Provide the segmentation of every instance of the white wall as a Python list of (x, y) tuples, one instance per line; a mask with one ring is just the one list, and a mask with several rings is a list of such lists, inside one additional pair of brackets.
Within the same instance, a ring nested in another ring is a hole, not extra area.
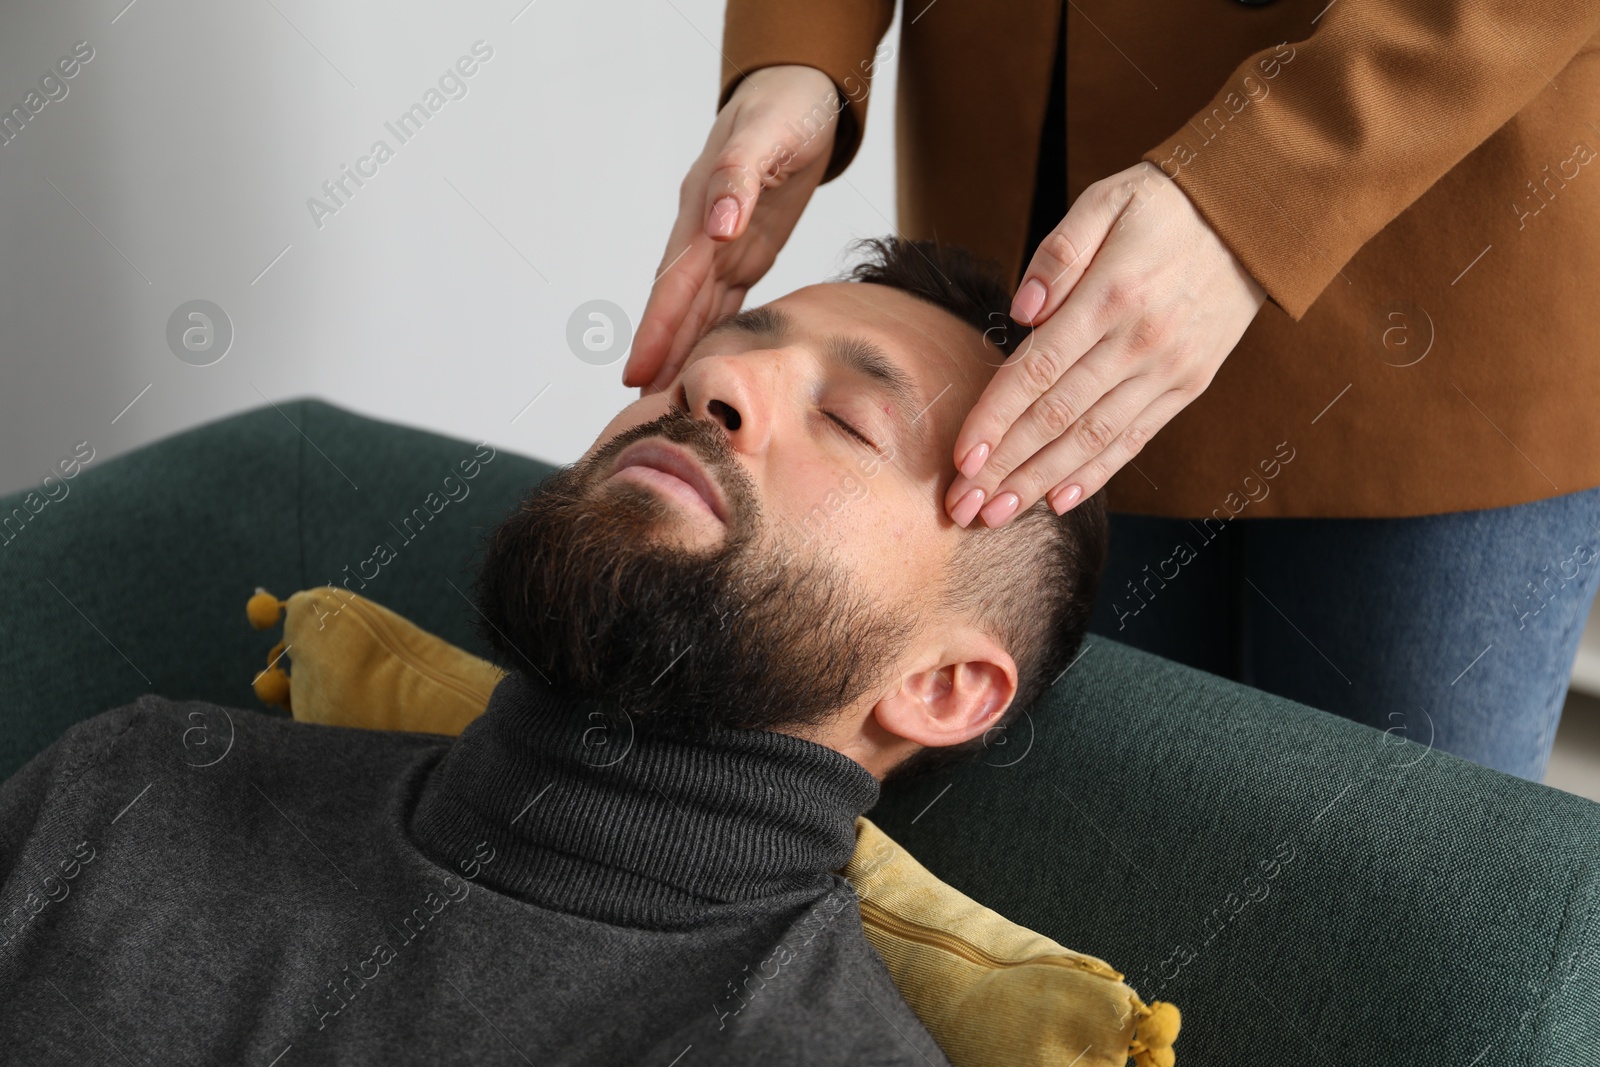
[[(0, 493), (34, 484), (81, 440), (107, 458), (182, 428), (281, 398), (311, 394), (371, 415), (492, 443), (556, 462), (573, 461), (634, 392), (619, 385), (622, 362), (597, 367), (576, 359), (565, 340), (569, 315), (588, 299), (611, 299), (637, 321), (672, 224), (679, 181), (702, 145), (715, 111), (722, 18), (721, 0), (379, 2), (375, 0), (99, 1), (83, 5), (11, 4), (0, 15), (0, 106), (18, 105), (78, 40), (94, 54), (0, 153)], [(755, 304), (838, 271), (847, 241), (893, 228), (893, 60), (882, 66), (863, 148), (847, 176), (822, 188), (771, 275), (749, 295)], [(167, 345), (167, 319), (180, 304), (201, 297), (222, 307), (236, 333), (226, 357), (203, 368), (179, 360)], [(481, 39), (494, 53), (408, 144), (385, 129)], [(396, 152), (336, 214), (315, 223), (306, 201), (383, 138)]]

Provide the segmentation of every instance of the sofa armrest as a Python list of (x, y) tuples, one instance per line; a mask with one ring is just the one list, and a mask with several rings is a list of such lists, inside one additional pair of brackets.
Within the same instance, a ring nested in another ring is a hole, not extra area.
[[(495, 522), (553, 469), (549, 464), (503, 452), (485, 461), (474, 444), (366, 418), (316, 400), (294, 400), (238, 414), (163, 439), (114, 459), (96, 458), (52, 491), (53, 501), (30, 489), (0, 497), (0, 581), (9, 603), (0, 616), (0, 676), (7, 682), (0, 706), (0, 781), (9, 776), (72, 724), (150, 693), (264, 710), (250, 684), (266, 663), (273, 637), (250, 629), (242, 606), (258, 585), (283, 595), (314, 585), (351, 583), (460, 646), (484, 654), (473, 628), (471, 606), (455, 589), (468, 593), (479, 530)], [(376, 546), (390, 545), (394, 558), (374, 564)]]

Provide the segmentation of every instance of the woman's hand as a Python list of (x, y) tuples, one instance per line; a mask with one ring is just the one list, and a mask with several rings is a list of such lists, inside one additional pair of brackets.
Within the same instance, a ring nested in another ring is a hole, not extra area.
[(979, 513), (987, 526), (998, 527), (1045, 495), (1058, 515), (1099, 490), (1159, 429), (1206, 388), (1267, 297), (1181, 191), (1156, 165), (1143, 162), (1087, 187), (1034, 255), (1014, 298), (1010, 317), (1036, 328), (998, 370), (958, 432), (953, 456), (959, 472), (946, 497), (945, 508), (964, 527)]
[(779, 65), (756, 70), (744, 79), (718, 114), (702, 151), (680, 186), (680, 208), (622, 376), (624, 385), (641, 387), (641, 395), (661, 390), (674, 378), (689, 350), (712, 321), (740, 309), (747, 290), (767, 273), (821, 179), (832, 153), (842, 99), (829, 75), (807, 65)]

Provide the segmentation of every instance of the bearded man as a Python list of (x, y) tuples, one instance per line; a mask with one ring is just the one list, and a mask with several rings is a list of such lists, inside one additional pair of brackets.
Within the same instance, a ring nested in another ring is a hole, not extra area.
[[(1069, 664), (1085, 633), (1105, 552), (1105, 513), (1097, 496), (1060, 516), (1041, 503), (1001, 529), (958, 527), (940, 505), (955, 473), (948, 458), (963, 416), (1025, 334), (1005, 319), (1009, 296), (996, 271), (952, 248), (878, 239), (846, 279), (808, 287), (712, 324), (669, 386), (628, 404), (578, 462), (550, 477), (487, 537), (476, 597), (484, 634), (509, 673), (459, 738), (329, 727), (239, 711), (230, 759), (201, 769), (171, 758), (191, 717), (213, 707), (150, 696), (77, 725), (0, 787), (0, 882), (11, 917), (0, 935), (0, 1028), (14, 1062), (44, 1063), (107, 1044), (130, 1061), (300, 1063), (946, 1064), (865, 938), (851, 885), (836, 873), (854, 852), (854, 819), (876, 803), (882, 782), (975, 754)], [(73, 892), (39, 897), (33, 887), (70, 864)]]

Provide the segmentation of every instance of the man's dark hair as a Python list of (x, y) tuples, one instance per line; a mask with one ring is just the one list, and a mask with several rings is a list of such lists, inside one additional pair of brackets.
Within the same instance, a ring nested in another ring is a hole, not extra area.
[[(1018, 669), (1018, 689), (1007, 711), (985, 734), (959, 745), (925, 748), (896, 767), (885, 781), (898, 781), (980, 755), (1002, 738), (1010, 723), (1032, 705), (1074, 659), (1086, 634), (1106, 555), (1108, 533), (1102, 489), (1059, 517), (1043, 498), (1002, 528), (992, 530), (977, 521), (951, 560), (937, 608), (974, 617), (1011, 653)], [(1010, 319), (1011, 290), (997, 265), (959, 248), (931, 241), (888, 237), (857, 240), (851, 251), (867, 254), (841, 280), (873, 283), (896, 288), (951, 313), (974, 328), (1005, 357), (1017, 351), (1031, 329)]]

